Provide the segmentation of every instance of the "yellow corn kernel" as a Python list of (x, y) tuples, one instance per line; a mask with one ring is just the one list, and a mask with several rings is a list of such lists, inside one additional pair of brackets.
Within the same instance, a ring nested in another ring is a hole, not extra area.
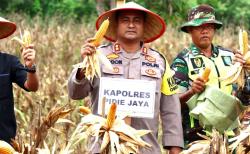
[(107, 117), (107, 127), (109, 130), (112, 126), (115, 120), (116, 112), (117, 104), (116, 103), (112, 103), (109, 110)]
[(203, 80), (206, 82), (207, 82), (211, 71), (212, 70), (208, 67), (206, 67), (203, 72), (202, 75)]
[(82, 106), (80, 106), (79, 109), (82, 114), (90, 114), (91, 112), (91, 111), (88, 107)]
[(244, 30), (243, 29), (242, 35), (243, 39), (242, 37), (243, 43), (243, 56), (248, 50), (248, 33)]
[(94, 37), (95, 40), (92, 42), (94, 46), (97, 46), (95, 47), (99, 46), (108, 28), (109, 24), (109, 19), (104, 20), (103, 22), (96, 33)]

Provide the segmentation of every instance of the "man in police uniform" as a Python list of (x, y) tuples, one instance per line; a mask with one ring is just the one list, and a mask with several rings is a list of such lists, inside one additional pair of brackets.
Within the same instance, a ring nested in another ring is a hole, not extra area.
[[(12, 83), (18, 84), (19, 86), (27, 91), (37, 91), (39, 82), (36, 74), (35, 63), (35, 51), (32, 45), (22, 50), (22, 57), (25, 66), (22, 65), (17, 57), (6, 53), (0, 52), (0, 139), (10, 143), (11, 138), (15, 138), (16, 132), (16, 122), (14, 110), (13, 88)], [(0, 18), (0, 39), (6, 38), (16, 31), (16, 27), (15, 23), (9, 21), (1, 17)]]
[(189, 47), (184, 49), (174, 60), (171, 67), (175, 72), (174, 78), (179, 87), (181, 107), (182, 109), (184, 135), (185, 143), (187, 143), (200, 138), (195, 134), (198, 132), (202, 133), (202, 129), (199, 125), (197, 120), (194, 124), (192, 119), (190, 122), (189, 111), (186, 103), (194, 94), (203, 92), (205, 88), (205, 82), (200, 76), (205, 67), (211, 68), (211, 72), (209, 78), (209, 80), (207, 84), (215, 86), (219, 88), (223, 91), (228, 94), (232, 94), (232, 85), (226, 85), (225, 81), (219, 81), (219, 77), (225, 76), (230, 69), (230, 66), (233, 60), (237, 61), (241, 63), (245, 63), (241, 54), (237, 53), (236, 57), (230, 50), (228, 50), (223, 48), (219, 46), (215, 46), (212, 42), (216, 29), (222, 28), (222, 23), (215, 19), (215, 14), (214, 10), (211, 6), (203, 4), (191, 9), (188, 15), (188, 21), (180, 27), (182, 31), (190, 34), (193, 43)]
[[(112, 64), (114, 69), (113, 71), (107, 70), (103, 67), (101, 67), (102, 76), (114, 78), (133, 79), (147, 80), (156, 82), (154, 119), (138, 118), (131, 118), (131, 126), (137, 129), (143, 129), (152, 130), (152, 133), (142, 137), (147, 142), (152, 145), (152, 149), (141, 149), (140, 153), (147, 154), (157, 154), (161, 153), (160, 144), (159, 146), (157, 138), (158, 134), (159, 118), (160, 115), (163, 126), (163, 140), (162, 138), (163, 147), (170, 150), (170, 154), (179, 153), (183, 145), (183, 140), (180, 107), (178, 96), (175, 92), (177, 87), (171, 78), (172, 78), (170, 68), (165, 58), (158, 52), (145, 46), (144, 43), (152, 42), (163, 34), (165, 30), (165, 24), (162, 18), (156, 14), (133, 2), (129, 2), (119, 7), (106, 12), (97, 19), (97, 28), (99, 27), (103, 20), (109, 18), (110, 24), (108, 31), (105, 36), (105, 38), (114, 43), (106, 46), (102, 46), (98, 48), (103, 54), (105, 54)], [(94, 78), (92, 83), (86, 79), (80, 68), (75, 68), (71, 74), (68, 83), (69, 96), (73, 99), (81, 99), (87, 96), (91, 93), (93, 111), (96, 115), (98, 108), (99, 78)], [(87, 55), (95, 54), (96, 48), (90, 43), (92, 39), (88, 39), (81, 52), (81, 57), (83, 58)]]

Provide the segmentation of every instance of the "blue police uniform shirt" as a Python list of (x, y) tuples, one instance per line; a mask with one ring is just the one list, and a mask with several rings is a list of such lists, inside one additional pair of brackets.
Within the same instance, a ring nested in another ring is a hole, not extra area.
[(24, 86), (24, 84), (27, 78), (27, 73), (24, 68), (24, 67), (20, 62), (17, 57), (12, 55), (0, 52), (0, 140), (3, 140), (10, 143), (10, 139), (15, 137), (16, 133), (16, 122), (14, 110), (14, 109), (13, 88), (12, 83), (16, 83), (17, 84), (24, 89), (27, 90)]

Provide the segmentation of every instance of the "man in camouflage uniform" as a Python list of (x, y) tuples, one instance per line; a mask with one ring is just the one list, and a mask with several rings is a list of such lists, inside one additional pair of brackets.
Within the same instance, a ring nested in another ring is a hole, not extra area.
[(225, 81), (219, 81), (219, 77), (225, 76), (230, 69), (231, 64), (233, 59), (241, 63), (245, 63), (242, 57), (238, 52), (234, 57), (234, 53), (229, 50), (216, 45), (212, 44), (213, 37), (216, 30), (222, 27), (222, 23), (215, 19), (215, 14), (214, 10), (211, 6), (203, 4), (191, 9), (188, 15), (188, 21), (180, 27), (183, 32), (189, 33), (192, 39), (192, 42), (190, 46), (182, 51), (178, 55), (174, 60), (171, 67), (175, 72), (175, 80), (179, 87), (181, 107), (182, 111), (184, 135), (185, 143), (191, 142), (200, 138), (196, 133), (202, 133), (202, 128), (199, 124), (197, 120), (190, 119), (189, 110), (186, 103), (194, 94), (203, 92), (205, 88), (205, 82), (200, 76), (205, 67), (211, 68), (211, 72), (209, 78), (208, 85), (211, 85), (221, 89), (224, 93), (231, 94), (233, 89), (232, 85), (226, 85)]
[[(101, 22), (109, 17), (110, 23), (109, 28), (105, 36), (105, 38), (114, 43), (108, 45), (99, 47), (98, 50), (108, 58), (112, 64), (114, 70), (107, 70), (102, 64), (101, 69), (101, 76), (103, 77), (127, 79), (136, 79), (156, 82), (155, 96), (154, 115), (153, 119), (131, 117), (131, 126), (136, 129), (142, 129), (153, 130), (150, 134), (143, 136), (143, 140), (152, 145), (152, 149), (141, 149), (140, 153), (147, 154), (157, 154), (162, 153), (157, 139), (159, 122), (159, 118), (161, 116), (163, 133), (162, 143), (164, 148), (169, 149), (170, 154), (179, 153), (183, 145), (183, 139), (181, 121), (180, 104), (178, 96), (175, 92), (178, 86), (173, 82), (169, 65), (163, 55), (152, 49), (147, 47), (144, 43), (152, 42), (161, 36), (165, 30), (165, 24), (162, 18), (156, 14), (133, 2), (129, 2), (119, 7), (106, 12), (97, 19), (97, 30)], [(71, 74), (69, 79), (68, 86), (69, 96), (73, 99), (81, 99), (91, 94), (93, 113), (97, 114), (98, 108), (98, 94), (100, 86), (99, 84), (100, 78), (94, 78), (92, 83), (86, 79), (81, 68), (75, 68)], [(88, 39), (81, 52), (81, 57), (83, 58), (87, 55), (95, 54), (96, 48), (90, 43), (92, 39)], [(92, 152), (101, 152), (97, 150)]]

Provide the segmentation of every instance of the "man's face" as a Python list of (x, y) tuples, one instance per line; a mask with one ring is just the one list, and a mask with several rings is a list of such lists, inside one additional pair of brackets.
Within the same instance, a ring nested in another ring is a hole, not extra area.
[(191, 35), (193, 43), (198, 47), (202, 49), (205, 49), (209, 47), (212, 43), (213, 38), (215, 31), (215, 26), (216, 25), (212, 24), (207, 23), (209, 24), (205, 24), (195, 27), (188, 27), (189, 34)]
[(120, 13), (119, 11), (117, 22), (117, 38), (118, 40), (129, 41), (140, 41), (143, 39), (144, 27), (144, 15), (142, 12), (138, 11), (128, 11), (130, 12), (121, 11)]

